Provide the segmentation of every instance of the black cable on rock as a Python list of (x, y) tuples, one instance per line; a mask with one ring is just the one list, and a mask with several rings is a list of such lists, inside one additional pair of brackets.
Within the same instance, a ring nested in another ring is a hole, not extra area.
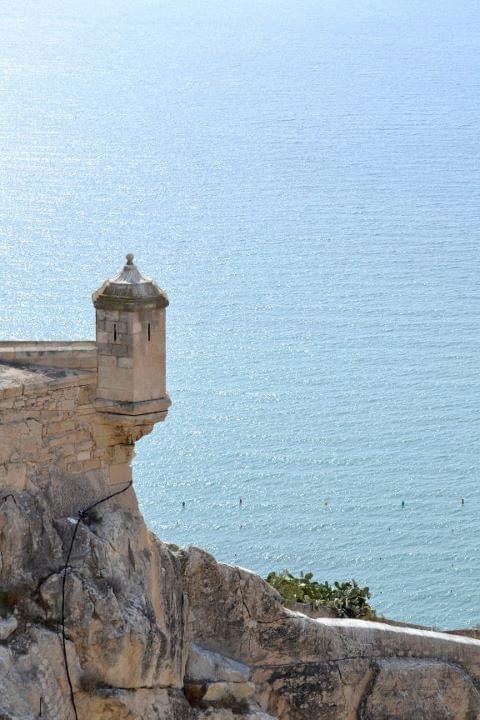
[(62, 644), (65, 667), (70, 693), (71, 702), (74, 712), (75, 720), (78, 720), (78, 716), (69, 666), (66, 647), (65, 620), (65, 589), (67, 573), (70, 559), (73, 549), (80, 522), (87, 520), (89, 512), (99, 505), (127, 491), (133, 485), (133, 480), (130, 480), (127, 486), (122, 489), (111, 494), (95, 502), (78, 512), (78, 518), (75, 525), (63, 570), (62, 583), (61, 627), (62, 633)]

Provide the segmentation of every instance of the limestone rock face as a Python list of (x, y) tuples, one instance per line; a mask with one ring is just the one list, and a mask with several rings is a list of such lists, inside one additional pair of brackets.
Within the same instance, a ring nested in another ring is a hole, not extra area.
[(192, 709), (181, 692), (173, 689), (140, 688), (136, 690), (108, 689), (99, 689), (94, 693), (81, 693), (78, 702), (79, 718), (86, 718), (103, 720), (194, 720), (194, 715)]
[[(6, 720), (32, 720), (41, 717), (69, 720), (74, 717), (70, 697), (68, 684), (64, 669), (64, 662), (59, 634), (33, 625), (24, 625), (23, 629), (18, 631), (9, 637), (7, 645), (0, 646), (0, 717)], [(69, 641), (67, 649), (73, 676), (78, 678), (79, 670), (76, 654), (72, 645)]]
[[(97, 684), (126, 688), (162, 686), (176, 688), (182, 687), (185, 650), (183, 642), (185, 618), (181, 583), (176, 583), (176, 578), (181, 577), (180, 556), (157, 545), (142, 523), (137, 523), (130, 513), (118, 509), (87, 525), (81, 522), (76, 540), (75, 566), (68, 575), (66, 587), (66, 625), (82, 664)], [(60, 623), (62, 572), (56, 572), (48, 577), (39, 587), (39, 593), (46, 620), (54, 624)], [(62, 529), (68, 537), (72, 529), (67, 523)], [(151, 582), (152, 577), (158, 579), (154, 586)]]
[[(196, 547), (184, 549), (158, 541), (146, 528), (132, 489), (96, 507), (82, 519), (59, 515), (47, 501), (42, 483), (28, 488), (0, 493), (0, 719), (5, 720), (75, 720), (62, 643), (62, 585), (65, 578), (64, 616), (67, 658), (78, 720), (414, 720), (472, 720), (480, 717), (480, 642), (469, 638), (397, 627), (369, 622), (311, 618), (284, 608), (276, 591), (250, 571), (217, 562), (210, 554)], [(66, 578), (63, 567), (75, 531), (75, 539)]]
[[(403, 720), (406, 716), (426, 718), (434, 717), (438, 720), (462, 720), (480, 717), (480, 704), (478, 694), (472, 686), (471, 678), (458, 667), (440, 662), (396, 659), (378, 664), (372, 689), (364, 703), (363, 712), (364, 720)], [(397, 702), (400, 697), (402, 702)]]

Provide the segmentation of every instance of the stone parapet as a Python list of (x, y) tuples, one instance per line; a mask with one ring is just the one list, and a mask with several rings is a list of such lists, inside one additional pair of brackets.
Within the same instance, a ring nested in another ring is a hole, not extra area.
[(64, 368), (96, 370), (97, 366), (97, 350), (95, 341), (2, 341), (0, 345), (0, 362), (20, 364), (35, 364), (43, 366)]

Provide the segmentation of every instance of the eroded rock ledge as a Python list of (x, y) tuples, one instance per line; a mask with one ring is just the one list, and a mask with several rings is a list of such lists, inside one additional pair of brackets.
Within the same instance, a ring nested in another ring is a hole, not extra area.
[[(254, 573), (217, 562), (211, 555), (195, 547), (183, 549), (163, 543), (147, 530), (130, 488), (128, 498), (114, 498), (81, 522), (66, 584), (66, 627), (68, 654), (79, 720), (190, 720), (199, 719), (232, 720), (236, 718), (296, 720), (311, 718), (380, 720), (421, 718), (462, 720), (480, 718), (480, 641), (439, 633), (406, 629), (368, 622), (325, 619), (313, 620), (283, 608), (277, 593)], [(73, 519), (53, 517), (41, 489), (10, 492), (0, 503), (1, 591), (0, 653), (0, 717), (4, 720), (32, 720), (39, 717), (60, 720), (74, 718), (60, 641), (62, 568), (74, 525)]]

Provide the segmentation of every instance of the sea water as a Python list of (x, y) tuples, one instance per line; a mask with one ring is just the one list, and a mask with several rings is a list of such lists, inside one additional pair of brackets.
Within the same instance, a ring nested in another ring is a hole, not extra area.
[(89, 293), (121, 267), (125, 252), (134, 252), (140, 268), (168, 290), (168, 384), (173, 403), (166, 422), (138, 444), (133, 473), (141, 507), (151, 528), (165, 541), (203, 546), (221, 559), (265, 574), (271, 570), (313, 571), (320, 580), (354, 579), (371, 587), (373, 607), (389, 616), (448, 628), (479, 623), (480, 249), (479, 119), (480, 105), (480, 5), (474, 0), (175, 0), (3, 0), (0, 9), (0, 336), (30, 339), (94, 338), (94, 312)]

